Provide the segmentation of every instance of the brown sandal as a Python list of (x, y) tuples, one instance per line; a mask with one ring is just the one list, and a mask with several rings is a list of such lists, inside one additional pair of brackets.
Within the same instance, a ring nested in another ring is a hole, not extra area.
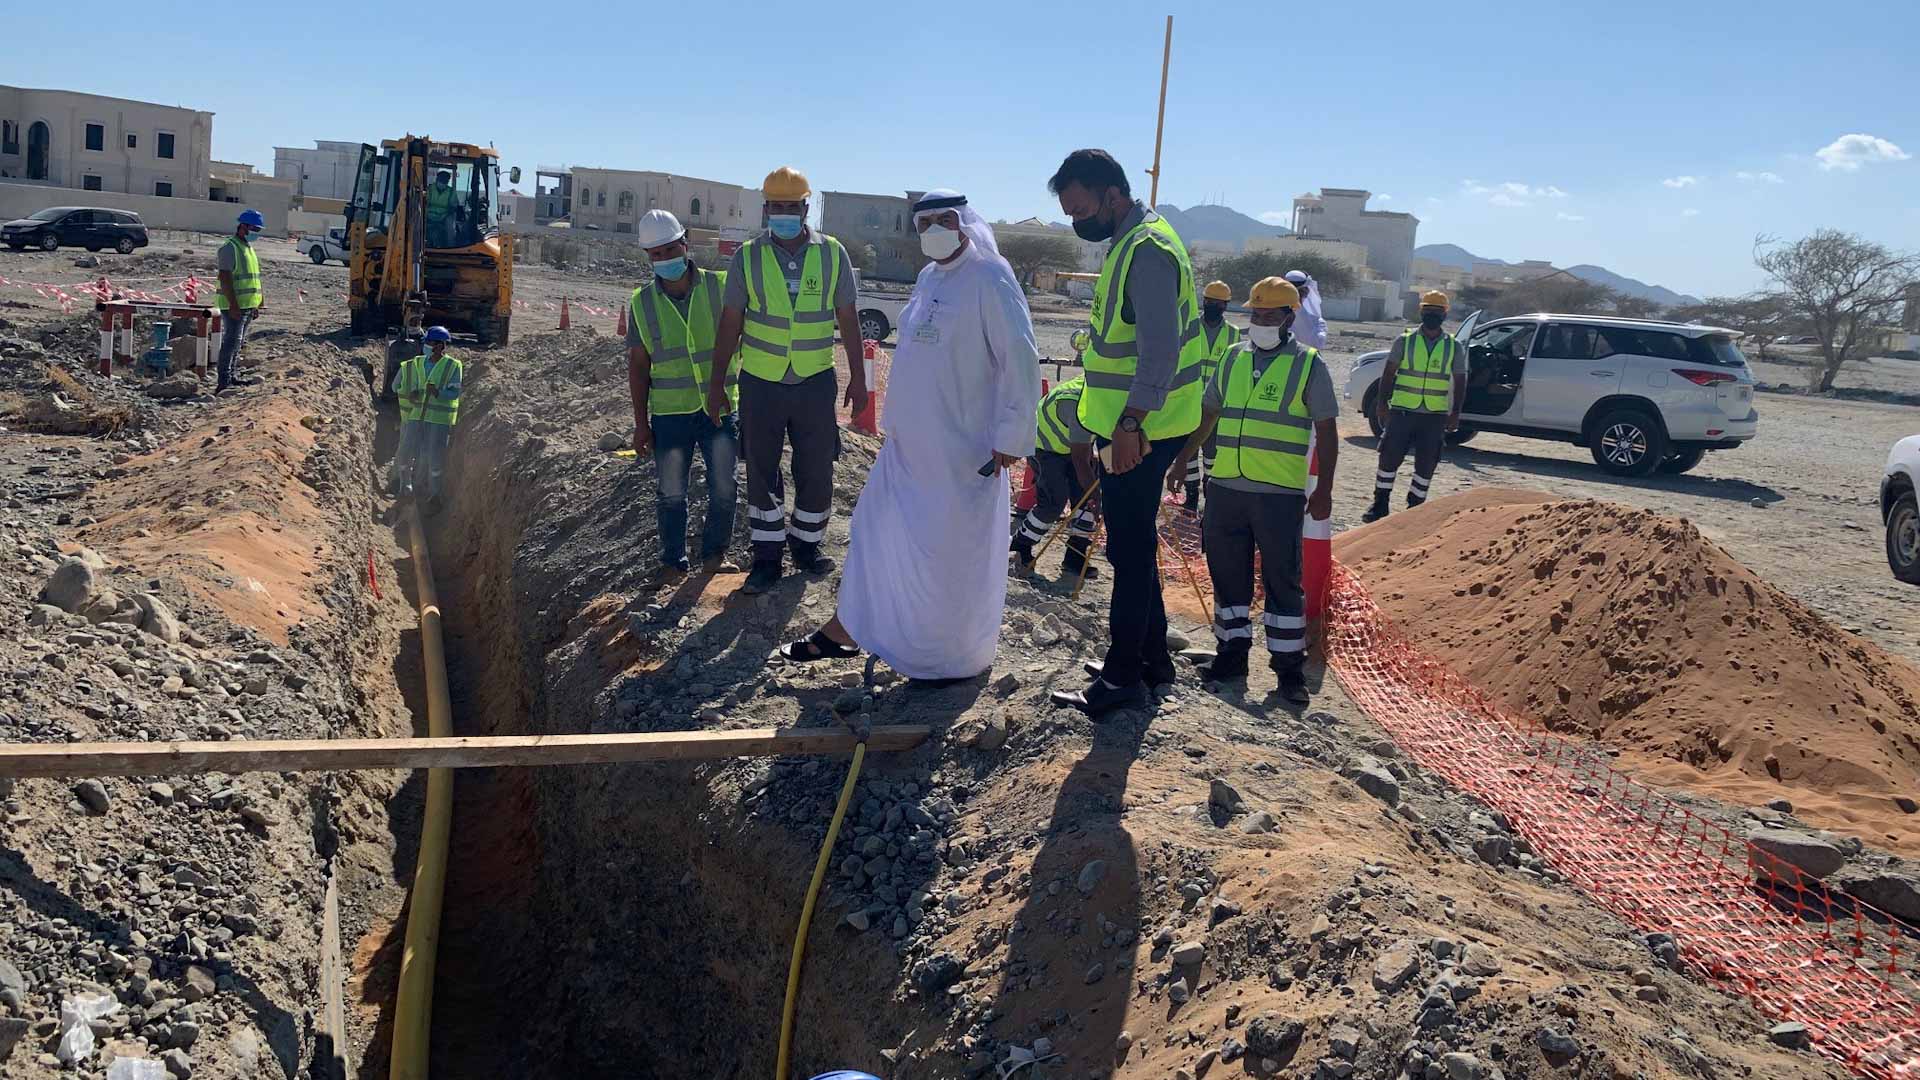
[(857, 647), (841, 644), (825, 634), (823, 630), (780, 647), (776, 654), (783, 660), (790, 663), (813, 663), (829, 660), (857, 658), (863, 654)]

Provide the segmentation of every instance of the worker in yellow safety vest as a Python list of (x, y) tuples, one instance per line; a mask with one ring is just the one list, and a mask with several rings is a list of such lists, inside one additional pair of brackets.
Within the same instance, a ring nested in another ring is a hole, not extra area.
[(216, 394), (223, 393), (232, 385), (247, 385), (253, 381), (238, 377), (235, 368), (240, 350), (248, 330), (263, 309), (263, 291), (258, 255), (252, 245), (265, 226), (264, 216), (257, 210), (247, 209), (237, 217), (235, 234), (219, 248), (216, 256), (219, 286), (216, 301), (221, 313), (221, 341), (218, 352)]
[(705, 461), (708, 503), (699, 556), (707, 573), (737, 570), (725, 559), (733, 530), (737, 493), (737, 382), (728, 380), (726, 412), (717, 422), (706, 414), (705, 401), (727, 276), (696, 265), (689, 253), (685, 229), (671, 212), (654, 208), (641, 217), (636, 237), (649, 258), (653, 281), (630, 294), (627, 339), (628, 377), (635, 422), (633, 449), (641, 456), (651, 450), (656, 469), (656, 507), (663, 566), (671, 573), (687, 573), (688, 490), (693, 452), (697, 447)]
[(443, 169), (438, 172), (434, 182), (425, 192), (426, 246), (432, 248), (448, 248), (457, 246), (454, 227), (460, 210), (458, 193), (451, 183), (451, 172)]
[(1431, 290), (1421, 296), (1421, 320), (1419, 328), (1410, 328), (1392, 345), (1376, 390), (1375, 419), (1381, 431), (1374, 502), (1361, 518), (1366, 523), (1386, 517), (1397, 471), (1411, 446), (1414, 456), (1414, 473), (1406, 503), (1409, 510), (1427, 500), (1446, 434), (1457, 431), (1467, 383), (1467, 350), (1442, 328), (1450, 305), (1446, 293)]
[(400, 361), (396, 366), (390, 382), (392, 393), (396, 399), (401, 425), (399, 441), (391, 469), (391, 492), (398, 498), (412, 498), (420, 445), (426, 387), (425, 371), (426, 353), (416, 350), (415, 354)]
[(421, 411), (416, 450), (415, 479), (423, 478), (429, 513), (437, 513), (443, 504), (446, 457), (452, 429), (457, 420), (464, 379), (464, 364), (446, 351), (451, 335), (445, 326), (434, 326), (427, 331), (426, 339), (430, 352), (416, 362), (419, 366), (417, 390)]
[(1069, 526), (1063, 569), (1064, 577), (1096, 579), (1099, 571), (1089, 564), (1098, 511), (1097, 495), (1082, 499), (1096, 482), (1098, 464), (1093, 452), (1092, 436), (1080, 422), (1077, 409), (1086, 384), (1083, 377), (1077, 377), (1052, 388), (1040, 401), (1038, 412), (1038, 444), (1035, 454), (1027, 462), (1035, 477), (1036, 501), (1017, 528), (1011, 546), (1014, 567), (1021, 573), (1030, 574), (1035, 570), (1035, 546), (1043, 541), (1063, 511), (1079, 508)]
[[(815, 576), (832, 572), (835, 562), (821, 552), (832, 507), (833, 465), (839, 451), (833, 347), (836, 328), (850, 370), (844, 402), (851, 408), (864, 403), (867, 392), (855, 298), (857, 283), (846, 248), (832, 236), (814, 233), (806, 223), (812, 191), (804, 174), (783, 166), (766, 176), (762, 187), (768, 230), (740, 246), (729, 265), (707, 394), (707, 414), (717, 424), (730, 410), (729, 380), (739, 351), (739, 429), (746, 459), (748, 511), (754, 563), (741, 592), (753, 594), (769, 591), (783, 575), (783, 557), (790, 547), (795, 568)], [(792, 445), (793, 514), (787, 519), (785, 488), (780, 473), (783, 449)]]
[[(1209, 382), (1226, 354), (1240, 341), (1240, 330), (1225, 318), (1226, 307), (1232, 302), (1232, 287), (1220, 279), (1207, 283), (1202, 295), (1202, 309), (1201, 328), (1207, 344), (1207, 354), (1202, 364), (1202, 382)], [(1209, 470), (1214, 462), (1214, 449), (1210, 442), (1203, 450), (1203, 454), (1189, 461), (1186, 473), (1185, 507), (1192, 511), (1198, 511), (1202, 494), (1203, 469), (1202, 460)]]
[[(1330, 512), (1338, 442), (1338, 404), (1329, 373), (1316, 350), (1292, 340), (1289, 332), (1301, 303), (1296, 287), (1277, 275), (1254, 284), (1247, 305), (1252, 321), (1245, 340), (1228, 353), (1205, 390), (1202, 423), (1180, 452), (1179, 466), (1190, 460), (1211, 437), (1217, 452), (1202, 526), (1203, 543), (1214, 592), (1217, 653), (1201, 672), (1211, 682), (1246, 678), (1253, 637), (1251, 607), (1257, 552), (1265, 593), (1264, 638), (1281, 697), (1293, 706), (1310, 700), (1304, 676), (1306, 626), (1302, 572), (1302, 515), (1325, 518)], [(1309, 452), (1316, 453), (1318, 479), (1309, 498)]]
[(1095, 287), (1084, 363), (1086, 384), (1079, 403), (1078, 417), (1109, 461), (1100, 489), (1107, 530), (1107, 553), (1113, 576), (1109, 616), (1110, 643), (1103, 661), (1087, 666), (1094, 679), (1085, 691), (1056, 691), (1053, 702), (1100, 717), (1121, 709), (1145, 709), (1149, 689), (1171, 685), (1175, 673), (1166, 642), (1167, 623), (1158, 565), (1160, 489), (1181, 442), (1200, 425), (1201, 371), (1206, 352), (1193, 273), (1186, 246), (1170, 223), (1132, 196), (1125, 169), (1105, 150), (1085, 149), (1070, 153), (1048, 183), (1081, 240), (1112, 241)]

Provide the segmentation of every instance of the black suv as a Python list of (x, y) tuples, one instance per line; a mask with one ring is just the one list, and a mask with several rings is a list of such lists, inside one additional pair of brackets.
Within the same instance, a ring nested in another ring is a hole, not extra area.
[(56, 207), (42, 210), (26, 218), (11, 221), (0, 227), (0, 242), (17, 251), (32, 246), (53, 252), (63, 245), (81, 247), (94, 251), (110, 248), (122, 254), (130, 254), (136, 249), (148, 246), (149, 240), (146, 228), (138, 214), (125, 210), (76, 207)]

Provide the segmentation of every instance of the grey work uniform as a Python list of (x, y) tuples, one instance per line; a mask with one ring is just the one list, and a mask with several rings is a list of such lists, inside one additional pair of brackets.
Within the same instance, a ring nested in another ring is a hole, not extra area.
[[(1389, 499), (1399, 469), (1410, 448), (1414, 456), (1414, 475), (1409, 487), (1408, 507), (1417, 506), (1425, 501), (1443, 449), (1448, 411), (1415, 410), (1393, 407), (1379, 442), (1376, 483), (1376, 499)], [(1453, 378), (1465, 379), (1468, 369), (1468, 349), (1455, 340), (1453, 347)], [(1389, 366), (1402, 362), (1407, 338), (1404, 333), (1392, 343), (1387, 362)], [(1394, 389), (1383, 381), (1378, 393), (1392, 394)]]
[[(1305, 598), (1302, 582), (1302, 532), (1306, 501), (1305, 490), (1245, 478), (1210, 476), (1202, 524), (1203, 545), (1214, 590), (1216, 636), (1221, 652), (1249, 650), (1252, 642), (1251, 612), (1255, 556), (1258, 552), (1265, 595), (1264, 625), (1270, 663), (1275, 672), (1298, 668), (1305, 660)], [(1335, 419), (1339, 405), (1325, 363), (1316, 355), (1310, 365), (1298, 365), (1283, 392), (1282, 402), (1301, 394), (1311, 422)], [(1210, 413), (1224, 410), (1227, 371), (1239, 360), (1230, 352), (1204, 390), (1203, 408)], [(1303, 347), (1289, 339), (1276, 351), (1250, 348), (1255, 385), (1276, 355)], [(1307, 368), (1304, 387), (1300, 386), (1302, 367)]]
[[(217, 355), (217, 386), (223, 388), (233, 383), (236, 372), (235, 365), (247, 332), (259, 309), (255, 308), (235, 312), (221, 311), (222, 333)], [(216, 255), (217, 269), (231, 274), (235, 269), (237, 256), (231, 243), (221, 243)]]
[[(1012, 546), (1030, 561), (1034, 547), (1042, 542), (1063, 512), (1078, 504), (1082, 507), (1069, 526), (1064, 569), (1068, 575), (1077, 575), (1089, 557), (1097, 522), (1096, 513), (1090, 505), (1080, 505), (1085, 492), (1071, 454), (1060, 454), (1041, 445), (1031, 459), (1035, 477), (1036, 501), (1017, 529)], [(1049, 429), (1070, 446), (1091, 445), (1093, 438), (1078, 418), (1079, 397), (1053, 397), (1049, 412), (1040, 416), (1041, 427)]]
[[(803, 379), (789, 365), (781, 381), (762, 379), (740, 368), (739, 422), (742, 450), (746, 462), (748, 515), (755, 563), (780, 563), (785, 546), (791, 543), (797, 564), (810, 564), (818, 553), (832, 509), (833, 464), (839, 450), (837, 373), (832, 367)], [(825, 244), (837, 267), (830, 309), (855, 303), (856, 288), (852, 266), (844, 247), (824, 234), (809, 232), (806, 244)], [(727, 274), (723, 308), (746, 312), (748, 301), (746, 256), (759, 246), (749, 242), (733, 255)], [(791, 299), (798, 296), (807, 248), (789, 252), (768, 232), (760, 237), (775, 254)], [(782, 451), (791, 442), (794, 506), (791, 523), (785, 519), (785, 488), (780, 472)], [(742, 363), (738, 352), (730, 363)]]

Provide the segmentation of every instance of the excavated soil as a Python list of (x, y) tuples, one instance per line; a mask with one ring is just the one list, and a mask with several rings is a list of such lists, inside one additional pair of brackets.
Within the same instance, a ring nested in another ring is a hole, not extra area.
[(1920, 834), (1909, 817), (1920, 787), (1920, 671), (1859, 637), (1841, 630), (1731, 558), (1686, 520), (1596, 501), (1559, 501), (1535, 493), (1485, 490), (1441, 500), (1340, 537), (1335, 554), (1363, 577), (1386, 612), (1414, 630), (1416, 642), (1517, 713), (1622, 750), (1621, 763), (1649, 780), (1692, 787), (1739, 804), (1757, 805), (1786, 795), (1802, 817), (1908, 853), (1920, 851)]

